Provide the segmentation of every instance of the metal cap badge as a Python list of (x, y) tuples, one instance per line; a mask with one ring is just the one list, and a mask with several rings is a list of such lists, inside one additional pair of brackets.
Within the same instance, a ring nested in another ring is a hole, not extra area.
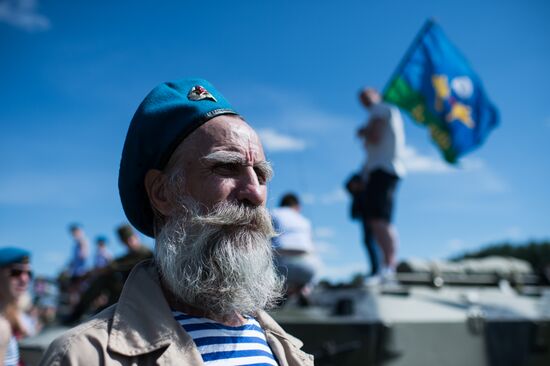
[(187, 96), (189, 100), (197, 101), (207, 99), (212, 101), (217, 102), (217, 101), (213, 95), (206, 89), (203, 86), (199, 85), (195, 85), (189, 92)]

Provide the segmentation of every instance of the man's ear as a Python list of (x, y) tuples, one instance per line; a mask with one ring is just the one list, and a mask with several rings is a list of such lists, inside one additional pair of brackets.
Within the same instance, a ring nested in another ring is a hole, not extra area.
[(146, 174), (144, 182), (147, 193), (152, 206), (154, 210), (158, 212), (164, 216), (169, 216), (173, 208), (173, 202), (171, 202), (167, 193), (166, 184), (166, 178), (165, 174), (161, 171), (156, 169), (150, 169)]

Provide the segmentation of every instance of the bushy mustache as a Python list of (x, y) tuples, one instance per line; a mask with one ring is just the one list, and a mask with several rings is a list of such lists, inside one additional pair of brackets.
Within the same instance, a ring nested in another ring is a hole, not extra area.
[(236, 204), (223, 202), (216, 205), (204, 215), (192, 215), (189, 221), (191, 225), (208, 226), (213, 226), (220, 229), (229, 231), (238, 228), (243, 228), (249, 231), (256, 231), (271, 238), (276, 235), (272, 225), (270, 216), (267, 210), (263, 207), (253, 207), (242, 204)]

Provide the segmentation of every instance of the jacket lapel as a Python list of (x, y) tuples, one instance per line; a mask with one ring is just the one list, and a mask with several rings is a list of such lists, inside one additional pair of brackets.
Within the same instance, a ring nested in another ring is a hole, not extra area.
[(127, 356), (138, 356), (166, 348), (158, 361), (164, 360), (162, 364), (171, 364), (176, 359), (191, 359), (202, 365), (202, 359), (191, 338), (182, 328), (172, 315), (170, 308), (161, 289), (157, 271), (152, 261), (145, 261), (137, 265), (132, 271), (126, 282), (115, 311), (108, 341), (108, 350)]

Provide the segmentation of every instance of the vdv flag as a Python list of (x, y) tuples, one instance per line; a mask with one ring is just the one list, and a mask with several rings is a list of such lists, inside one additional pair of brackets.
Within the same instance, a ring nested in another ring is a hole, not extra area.
[(386, 88), (383, 97), (386, 102), (394, 104), (406, 111), (419, 123), (429, 128), (433, 139), (441, 150), (446, 161), (455, 164), (458, 158), (482, 144), (492, 129), (498, 125), (498, 111), (488, 98), (478, 77), (458, 50), (447, 38), (440, 27), (433, 20), (428, 20), (411, 46)]

